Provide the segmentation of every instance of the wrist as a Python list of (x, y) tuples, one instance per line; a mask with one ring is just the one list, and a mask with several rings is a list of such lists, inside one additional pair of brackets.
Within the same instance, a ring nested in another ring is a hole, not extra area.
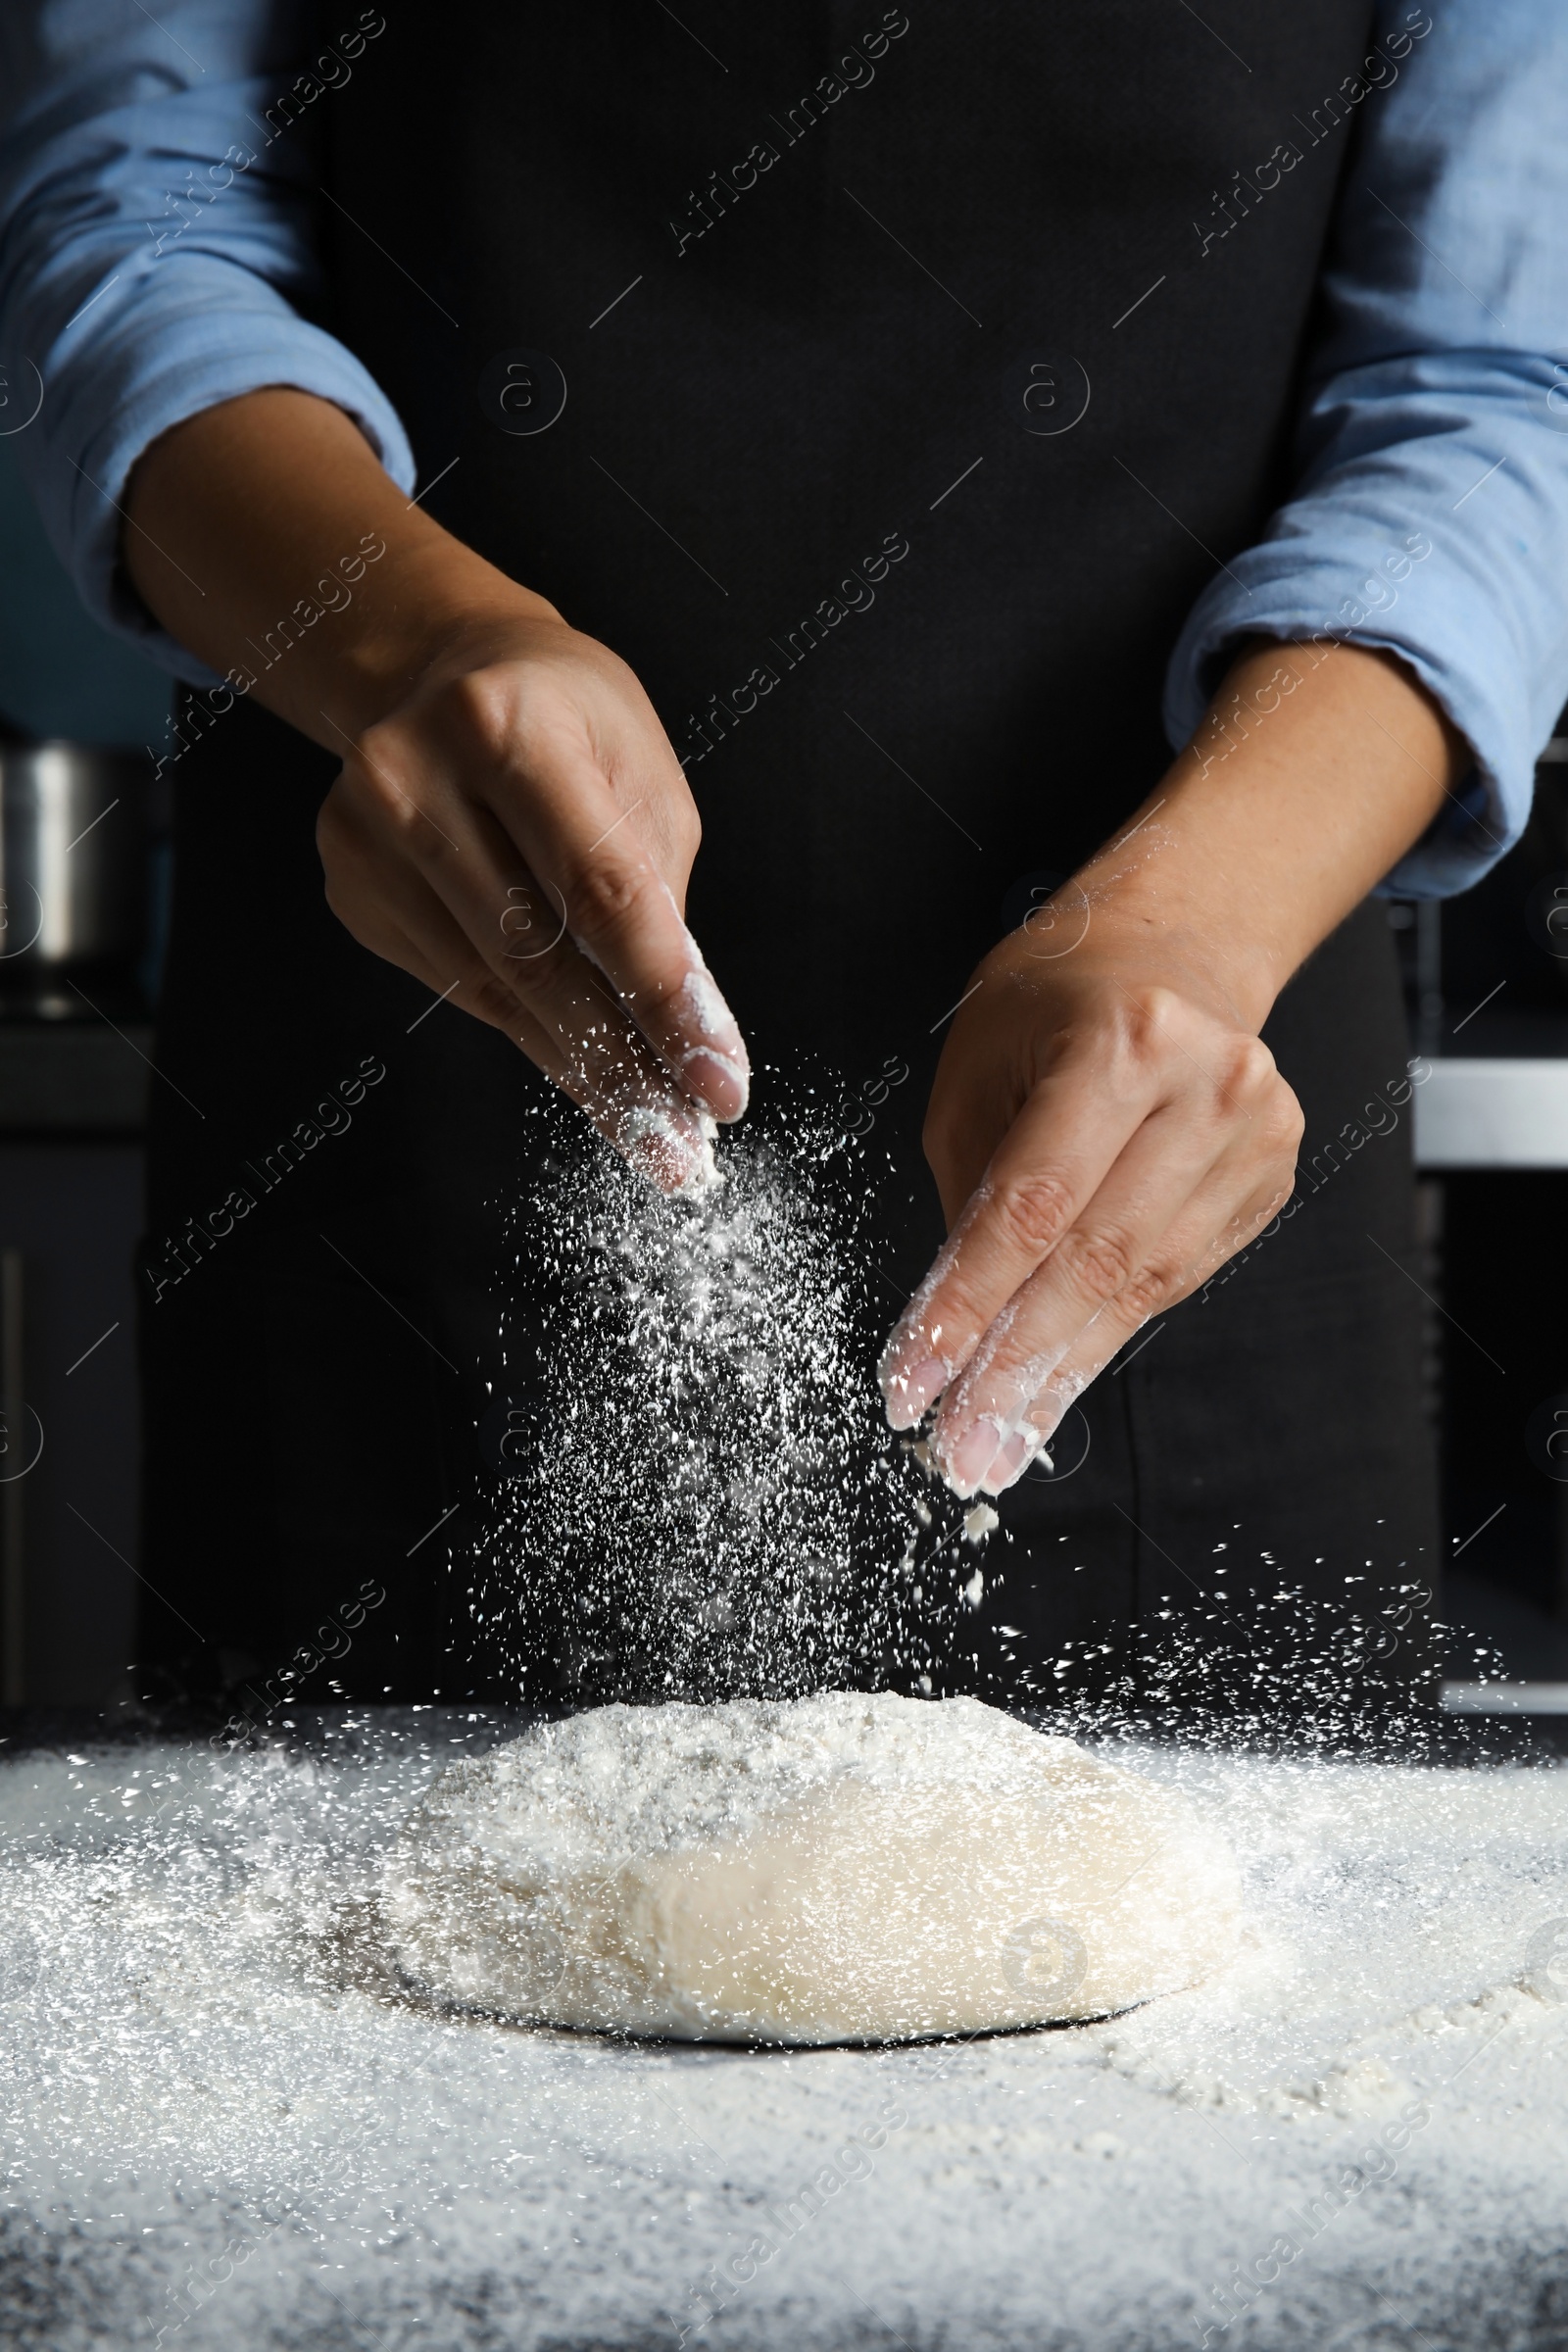
[(1142, 826), (1137, 839), (1099, 854), (1056, 895), (1069, 916), (1087, 922), (1083, 944), (1131, 974), (1152, 973), (1184, 980), (1191, 991), (1254, 1034), (1260, 1030), (1289, 975), (1276, 939), (1250, 923), (1223, 876), (1189, 877), (1181, 832), (1154, 815)]
[(330, 749), (388, 714), (442, 666), (469, 664), (510, 631), (566, 626), (551, 604), (515, 583), (425, 514), (388, 475), (356, 423), (330, 402), (285, 387), (271, 387), (218, 404), (170, 428), (140, 458), (127, 486), (122, 560), (145, 605), (170, 632), (216, 671), (249, 679), (259, 701)]
[(1470, 764), (1469, 748), (1399, 658), (1374, 648), (1269, 642), (1243, 649), (1192, 745), (1175, 760), (1148, 804), (1077, 876), (1103, 943), (1116, 942), (1125, 954), (1176, 959), (1210, 988), (1242, 1024), (1256, 1031), (1294, 972), (1418, 838)]
[(421, 689), (514, 656), (532, 637), (549, 643), (569, 627), (549, 600), (516, 583), (447, 533), (433, 527), (428, 537), (390, 546), (372, 595), (363, 600), (355, 628), (335, 644), (330, 690), (345, 707), (358, 733), (392, 714)]

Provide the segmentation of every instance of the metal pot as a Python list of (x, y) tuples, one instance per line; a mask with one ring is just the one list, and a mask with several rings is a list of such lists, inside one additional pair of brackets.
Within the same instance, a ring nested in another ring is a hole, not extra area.
[(14, 1007), (20, 1002), (44, 1014), (88, 1010), (69, 983), (98, 977), (120, 988), (131, 987), (147, 931), (147, 832), (149, 770), (143, 755), (63, 741), (0, 746), (0, 992)]

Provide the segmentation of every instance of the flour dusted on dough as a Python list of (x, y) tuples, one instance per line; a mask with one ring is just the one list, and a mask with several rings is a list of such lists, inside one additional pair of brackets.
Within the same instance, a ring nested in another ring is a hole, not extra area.
[(410, 1818), (384, 1872), (383, 1908), (403, 1965), (413, 1978), (448, 1996), (528, 2021), (699, 2039), (822, 2043), (977, 2031), (1107, 2014), (1190, 1984), (1225, 1963), (1237, 1944), (1241, 1907), (1235, 1858), (1182, 1796), (968, 1697), (938, 1702), (836, 1691), (797, 1700), (602, 1707), (530, 1732), (441, 1776)]

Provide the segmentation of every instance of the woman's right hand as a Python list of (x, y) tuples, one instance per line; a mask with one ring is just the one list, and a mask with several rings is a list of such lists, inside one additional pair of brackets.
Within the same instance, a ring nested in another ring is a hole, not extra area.
[(530, 602), (534, 610), (467, 622), (406, 700), (344, 746), (344, 767), (321, 808), (317, 832), (330, 906), (357, 939), (464, 1009), (507, 1033), (633, 1163), (665, 1192), (700, 1187), (709, 1160), (701, 1114), (728, 1122), (745, 1111), (749, 1074), (743, 1039), (682, 918), (701, 824), (681, 767), (641, 685), (623, 661)]
[[(122, 558), (142, 600), (175, 639), (344, 761), (317, 828), (330, 906), (356, 938), (471, 1014), (503, 1030), (664, 1191), (700, 1188), (711, 1170), (709, 1120), (740, 1117), (750, 1081), (742, 1037), (682, 920), (701, 826), (680, 764), (639, 681), (627, 664), (431, 519), (390, 480), (357, 424), (327, 400), (275, 386), (216, 405), (171, 428), (141, 457), (128, 485)], [(378, 539), (376, 557), (332, 564)]]

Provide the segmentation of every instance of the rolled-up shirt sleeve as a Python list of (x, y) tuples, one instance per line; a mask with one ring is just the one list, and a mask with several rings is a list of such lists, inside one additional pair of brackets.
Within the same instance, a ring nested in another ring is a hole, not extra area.
[(203, 685), (215, 676), (156, 624), (119, 563), (126, 484), (138, 457), (169, 427), (216, 404), (267, 385), (292, 386), (333, 401), (356, 419), (394, 479), (412, 491), (415, 464), (394, 408), (353, 354), (307, 316), (321, 295), (310, 221), (322, 110), (345, 77), (385, 20), (368, 8), (327, 58), (312, 57), (309, 11), (294, 0), (163, 0), (155, 17), (115, 0), (13, 0), (0, 15), (0, 81), (9, 107), (0, 142), (0, 341), (12, 405), (37, 413), (13, 443), (56, 547), (90, 612), (176, 675)]
[(1537, 0), (1445, 0), (1430, 13), (1401, 4), (1379, 12), (1385, 62), (1354, 96), (1356, 141), (1328, 259), (1323, 328), (1309, 358), (1296, 455), (1296, 489), (1258, 544), (1238, 554), (1200, 598), (1180, 637), (1166, 677), (1165, 721), (1173, 746), (1190, 741), (1229, 657), (1244, 637), (1331, 638), (1392, 650), (1406, 662), (1473, 748), (1476, 767), (1426, 835), (1383, 882), (1385, 895), (1442, 896), (1467, 887), (1519, 836), (1529, 815), (1536, 759), (1568, 696), (1568, 10)]

